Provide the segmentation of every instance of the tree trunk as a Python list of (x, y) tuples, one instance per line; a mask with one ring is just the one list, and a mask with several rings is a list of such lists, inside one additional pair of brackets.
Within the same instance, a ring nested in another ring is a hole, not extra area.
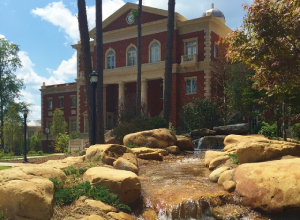
[[(3, 132), (4, 120), (3, 101), (2, 92), (0, 94), (0, 118), (1, 116), (0, 120), (1, 122), (0, 127), (1, 143), (1, 149), (4, 149), (4, 137)], [(0, 91), (3, 91), (2, 88), (2, 70), (0, 67)]]
[(90, 43), (90, 39), (87, 20), (86, 7), (85, 0), (78, 0), (78, 19), (80, 36), (81, 44), (81, 52), (83, 63), (84, 71), (84, 75), (86, 83), (86, 98), (88, 110), (89, 122), (89, 138), (90, 144), (92, 141), (92, 131), (92, 118), (92, 89), (90, 83), (90, 73), (91, 73), (93, 69), (91, 63)]
[(105, 128), (104, 121), (104, 117), (106, 117), (106, 115), (104, 115), (103, 106), (106, 106), (103, 99), (103, 39), (102, 20), (102, 0), (97, 0), (96, 3), (96, 41), (97, 47), (96, 51), (97, 55), (97, 72), (98, 74), (97, 91), (97, 122), (96, 144), (104, 144), (104, 126)]
[(165, 86), (164, 95), (163, 116), (167, 123), (166, 124), (167, 128), (169, 125), (170, 120), (171, 104), (171, 99), (172, 79), (172, 58), (173, 48), (174, 28), (174, 24), (175, 4), (175, 0), (169, 0), (168, 5), (168, 14), (167, 35), (167, 45), (166, 52), (165, 67), (164, 80)]
[(137, 115), (140, 115), (141, 111), (141, 64), (142, 56), (141, 52), (142, 32), (141, 22), (142, 18), (142, 0), (139, 0), (138, 11), (138, 24), (137, 28), (138, 32), (137, 53), (138, 56), (137, 61), (137, 74), (136, 93), (136, 109)]

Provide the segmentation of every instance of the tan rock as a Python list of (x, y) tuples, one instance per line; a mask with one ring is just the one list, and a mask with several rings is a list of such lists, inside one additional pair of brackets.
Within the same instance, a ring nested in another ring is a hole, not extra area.
[(163, 157), (160, 153), (154, 152), (150, 153), (148, 153), (140, 154), (138, 156), (138, 158), (148, 160), (157, 160), (162, 161), (163, 159)]
[(133, 152), (128, 148), (124, 146), (116, 144), (111, 144), (103, 151), (102, 156), (102, 160), (105, 164), (112, 165), (113, 165), (113, 162), (120, 157), (122, 157), (125, 153), (129, 153), (133, 154)]
[(235, 169), (231, 170), (227, 170), (223, 172), (220, 176), (218, 180), (218, 184), (221, 185), (224, 183), (224, 182), (233, 180), (233, 176), (234, 176)]
[(150, 153), (159, 153), (164, 156), (168, 155), (168, 151), (163, 149), (151, 148), (144, 147), (140, 147), (138, 148), (133, 148), (131, 149), (134, 153), (136, 155)]
[(141, 185), (137, 175), (135, 173), (128, 171), (112, 169), (104, 167), (94, 167), (87, 170), (83, 176), (83, 179), (89, 182), (94, 185), (101, 185), (109, 189), (109, 192), (116, 194), (121, 202), (126, 204), (130, 204), (136, 201), (140, 197), (141, 193)]
[(135, 220), (135, 218), (134, 218), (128, 214), (127, 214), (123, 212), (115, 213), (116, 212), (111, 212), (107, 214), (109, 215), (107, 216), (109, 216), (115, 220)]
[(122, 157), (120, 157), (115, 161), (114, 161), (113, 165), (115, 169), (124, 170), (130, 171), (135, 173), (138, 174), (138, 168), (132, 163), (131, 163), (127, 160)]
[(210, 181), (215, 182), (217, 182), (221, 174), (225, 171), (229, 169), (229, 167), (221, 167), (217, 169), (212, 172), (209, 176)]
[(243, 199), (242, 202), (244, 206), (250, 206), (254, 209), (260, 209), (267, 212), (274, 213), (280, 212), (285, 209), (294, 208), (300, 208), (300, 195), (299, 197), (300, 187), (299, 183), (300, 175), (300, 159), (290, 159), (288, 160), (279, 160), (256, 163), (249, 163), (238, 166), (234, 175), (236, 186), (236, 192), (241, 195)]
[(133, 153), (125, 153), (122, 155), (122, 159), (123, 158), (127, 160), (131, 163), (135, 165), (136, 166), (138, 166), (138, 163), (136, 155)]
[(145, 208), (142, 214), (143, 217), (148, 220), (157, 220), (158, 218), (157, 214), (153, 209), (149, 208)]
[(177, 143), (175, 145), (179, 147), (179, 149), (183, 151), (188, 150), (188, 151), (193, 150), (194, 150), (194, 145), (192, 143), (191, 139), (185, 136), (181, 135), (176, 135), (177, 141)]
[(216, 158), (222, 156), (224, 156), (229, 153), (218, 151), (206, 151), (205, 154), (205, 162), (204, 160), (205, 166), (207, 166), (208, 167), (211, 161)]
[(222, 184), (225, 190), (229, 192), (233, 192), (234, 191), (236, 187), (236, 183), (233, 181), (224, 181), (226, 182), (222, 182), (224, 183)]
[(117, 211), (116, 208), (115, 208), (100, 201), (90, 200), (92, 199), (86, 199), (84, 202), (88, 205), (92, 207), (97, 208), (106, 213), (111, 212), (115, 212)]
[(34, 166), (22, 166), (0, 171), (0, 210), (4, 212), (7, 217), (13, 219), (19, 219), (23, 218), (26, 219), (47, 220), (51, 218), (53, 213), (53, 201), (54, 187), (52, 182), (48, 178), (53, 178), (57, 176), (59, 180), (64, 181), (66, 178), (65, 174), (60, 170), (52, 167), (39, 167), (32, 165)]
[(227, 156), (221, 156), (216, 158), (212, 160), (211, 161), (209, 165), (209, 169), (211, 170), (214, 169), (219, 166), (225, 164), (228, 160), (232, 159), (230, 157), (226, 155)]
[(107, 219), (97, 215), (90, 215), (92, 216), (85, 217), (80, 220), (105, 220)]
[(169, 153), (174, 154), (180, 154), (181, 152), (178, 146), (174, 145), (174, 146), (167, 147), (166, 149)]
[(139, 132), (126, 135), (123, 140), (124, 145), (126, 146), (130, 145), (145, 146), (152, 148), (165, 148), (169, 146), (175, 145), (177, 141), (175, 134), (171, 131), (169, 129), (161, 128), (162, 129), (157, 129), (146, 131)]
[(295, 156), (300, 156), (300, 144), (293, 143), (289, 142), (277, 141), (263, 140), (265, 141), (259, 140), (261, 141), (252, 140), (254, 141), (249, 141), (244, 143), (243, 146), (239, 147), (236, 152), (238, 160), (239, 160), (241, 164), (244, 163), (258, 162), (265, 161), (279, 157), (286, 156), (286, 155)]
[(96, 144), (98, 145), (93, 145), (89, 147), (86, 151), (86, 159), (96, 160), (97, 158), (102, 157), (102, 154), (104, 150), (107, 150), (105, 149), (111, 145), (108, 144)]
[[(260, 141), (264, 141), (269, 140), (262, 135), (249, 135), (245, 136), (241, 135), (228, 135), (224, 140), (224, 151), (228, 151), (226, 152), (232, 151), (236, 151), (239, 147), (243, 146), (244, 143), (250, 141), (255, 141), (253, 140)], [(239, 144), (242, 143), (241, 145)]]

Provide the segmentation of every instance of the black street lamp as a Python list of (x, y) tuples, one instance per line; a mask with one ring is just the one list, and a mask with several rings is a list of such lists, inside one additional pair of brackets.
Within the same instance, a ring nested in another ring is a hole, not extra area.
[(26, 109), (23, 109), (24, 123), (24, 158), (23, 163), (27, 163), (28, 161), (26, 156), (27, 152), (27, 148), (26, 144), (27, 146), (26, 135), (26, 129), (27, 125), (26, 118), (27, 120), (28, 109), (24, 108)]
[(95, 133), (96, 127), (96, 107), (95, 92), (97, 85), (98, 75), (94, 70), (90, 75), (90, 81), (92, 85), (92, 116), (90, 121), (92, 122), (92, 131), (89, 132), (92, 132), (92, 143), (89, 145), (95, 145), (96, 143), (96, 137)]
[(48, 139), (48, 135), (50, 130), (51, 129), (47, 128), (45, 130), (47, 138), (46, 141), (47, 139), (46, 144), (46, 150), (49, 155)]

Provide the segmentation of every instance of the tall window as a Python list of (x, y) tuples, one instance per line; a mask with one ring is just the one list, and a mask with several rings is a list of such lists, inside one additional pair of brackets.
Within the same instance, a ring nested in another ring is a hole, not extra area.
[(110, 50), (107, 54), (107, 59), (106, 68), (109, 69), (114, 69), (115, 67), (115, 55), (114, 51)]
[(150, 48), (150, 62), (152, 63), (161, 61), (160, 60), (160, 47), (159, 43), (156, 42), (152, 44)]
[(64, 97), (60, 97), (59, 99), (60, 103), (60, 108), (64, 108)]
[(71, 121), (70, 119), (70, 133), (75, 132), (77, 132), (77, 128), (76, 130), (77, 126), (76, 128), (77, 122), (76, 124), (76, 119), (72, 119)]
[(71, 99), (71, 107), (76, 107), (76, 96), (72, 96)]
[(192, 78), (190, 79), (186, 79), (186, 94), (192, 94), (197, 92), (197, 80), (196, 78)]
[(186, 55), (198, 54), (197, 53), (197, 45), (196, 41), (189, 41), (191, 42), (186, 42)]
[(50, 99), (48, 99), (48, 108), (51, 109), (53, 108), (53, 102), (52, 98)]
[(132, 48), (131, 46), (127, 52), (127, 66), (131, 66), (136, 65), (136, 51), (135, 47), (132, 46)]
[(47, 128), (49, 128), (50, 133), (51, 133), (50, 129), (52, 125), (52, 120), (48, 120), (47, 123)]
[(218, 46), (216, 43), (214, 46), (214, 58), (217, 58), (218, 54)]

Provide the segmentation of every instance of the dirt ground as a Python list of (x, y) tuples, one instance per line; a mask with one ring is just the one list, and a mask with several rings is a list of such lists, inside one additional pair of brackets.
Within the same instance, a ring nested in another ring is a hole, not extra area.
[[(68, 157), (73, 156), (71, 157), (79, 156), (79, 154), (77, 153), (72, 153), (74, 154), (66, 155), (59, 155), (49, 156), (37, 158), (28, 158), (28, 163), (33, 164), (40, 164), (48, 161), (49, 160), (61, 160)], [(23, 157), (22, 159), (5, 160), (5, 162), (10, 163), (21, 163), (23, 161)]]

